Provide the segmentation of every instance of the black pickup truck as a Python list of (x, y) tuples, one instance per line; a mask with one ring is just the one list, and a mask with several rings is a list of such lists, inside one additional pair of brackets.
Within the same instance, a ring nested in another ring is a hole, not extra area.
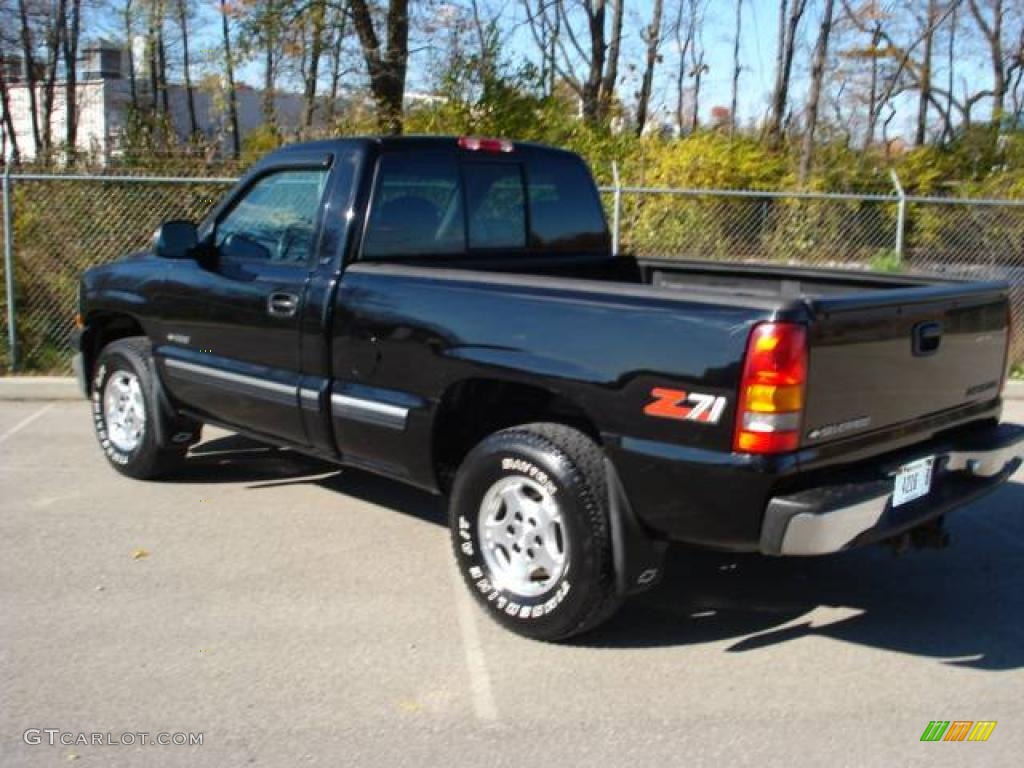
[(775, 555), (816, 555), (883, 540), (937, 542), (943, 515), (1000, 485), (1021, 463), (1024, 428), (999, 423), (1010, 332), (1007, 285), (835, 271), (614, 257), (599, 195), (584, 163), (573, 153), (493, 138), (334, 139), (286, 147), (259, 161), (201, 224), (170, 220), (157, 230), (152, 250), (86, 271), (81, 281), (76, 364), (103, 451), (118, 472), (145, 479), (170, 472), (209, 422), (311, 455), (382, 474), (450, 497), (450, 528), (456, 560), (466, 583), (488, 614), (515, 632), (550, 641), (585, 631), (609, 617), (624, 597), (656, 583), (667, 541)]

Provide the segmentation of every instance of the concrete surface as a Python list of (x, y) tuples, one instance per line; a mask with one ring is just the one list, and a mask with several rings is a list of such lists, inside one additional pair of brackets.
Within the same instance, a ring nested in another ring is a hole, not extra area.
[[(108, 467), (93, 440), (86, 403), (1, 403), (0, 415), (0, 766), (204, 766), (568, 766), (1019, 765), (1024, 742), (1024, 476), (951, 519), (952, 549), (897, 556), (876, 548), (821, 559), (781, 560), (674, 550), (661, 588), (629, 603), (607, 627), (573, 645), (545, 646), (505, 633), (475, 609), (455, 577), (438, 500), (382, 479), (315, 463), (213, 430), (174, 482), (145, 483), (124, 479)], [(22, 736), (29, 727), (74, 733), (202, 732), (203, 746), (26, 745)], [(988, 743), (920, 743), (929, 720), (997, 720)], [(1024, 422), (1024, 403), (1013, 403), (1008, 413)]]
[(82, 400), (82, 395), (74, 377), (44, 376), (16, 376), (0, 376), (0, 400), (25, 401)]

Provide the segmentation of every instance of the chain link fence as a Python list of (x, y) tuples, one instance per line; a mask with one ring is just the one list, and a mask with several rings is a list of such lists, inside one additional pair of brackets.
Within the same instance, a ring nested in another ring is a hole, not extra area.
[(1002, 279), (1010, 282), (1016, 333), (1011, 344), (1011, 362), (1024, 363), (1024, 201), (912, 197), (903, 195), (898, 183), (894, 195), (864, 195), (794, 192), (609, 187), (601, 188), (619, 250), (641, 256), (704, 260), (763, 262), (834, 268), (945, 275), (973, 279)]
[[(10, 231), (4, 230), (5, 241), (12, 247), (14, 313), (9, 310), (5, 295), (3, 339), (0, 343), (0, 374), (10, 369), (15, 361), (18, 372), (47, 373), (66, 373), (70, 371), (70, 337), (77, 305), (78, 280), (83, 270), (150, 246), (153, 231), (163, 220), (175, 218), (200, 219), (211, 209), (234, 180), (229, 178), (202, 178), (48, 175), (11, 175), (3, 180), (8, 189)], [(4, 282), (9, 286), (8, 267), (5, 259)], [(12, 341), (17, 355), (12, 357)]]
[[(619, 251), (644, 256), (794, 264), (854, 269), (939, 273), (976, 279), (997, 278), (1010, 280), (1015, 314), (1024, 323), (1024, 201), (994, 201), (907, 197), (897, 187), (896, 195), (872, 195), (619, 187), (601, 188)], [(78, 277), (84, 269), (147, 247), (159, 222), (173, 218), (202, 219), (234, 180), (229, 178), (148, 177), (12, 174), (4, 177), (6, 207), (0, 221), (7, 257), (1, 279), (9, 290), (3, 295), (0, 374), (12, 369), (33, 373), (67, 373), (70, 369), (70, 336), (77, 299)], [(1024, 363), (1024, 330), (1018, 322), (1012, 360)], [(8, 309), (8, 295), (14, 295), (13, 313)], [(8, 279), (8, 262), (13, 265), (13, 281)]]

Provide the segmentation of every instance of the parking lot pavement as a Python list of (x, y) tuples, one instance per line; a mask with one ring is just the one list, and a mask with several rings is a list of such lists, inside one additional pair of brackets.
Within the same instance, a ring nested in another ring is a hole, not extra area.
[[(820, 559), (784, 560), (672, 550), (665, 582), (655, 591), (630, 602), (607, 627), (571, 645), (541, 645), (505, 633), (479, 613), (455, 577), (439, 500), (388, 481), (314, 462), (210, 428), (181, 475), (171, 482), (145, 483), (124, 479), (107, 467), (93, 439), (85, 403), (6, 403), (0, 413), (0, 766), (51, 766), (75, 759), (82, 766), (515, 765), (1017, 765), (1024, 750), (1024, 472), (999, 492), (951, 519), (952, 548), (896, 557), (879, 547)], [(202, 733), (202, 746), (59, 745), (23, 743), (30, 728), (76, 733)], [(920, 743), (930, 720), (997, 720), (988, 743)], [(1008, 417), (1024, 423), (1024, 403), (1015, 403)]]

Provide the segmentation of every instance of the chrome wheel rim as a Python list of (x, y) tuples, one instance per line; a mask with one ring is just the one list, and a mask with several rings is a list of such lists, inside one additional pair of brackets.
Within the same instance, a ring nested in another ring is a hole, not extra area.
[(129, 371), (120, 370), (114, 372), (107, 381), (104, 392), (103, 411), (108, 440), (120, 451), (129, 453), (137, 448), (141, 441), (144, 433), (146, 417), (143, 392), (138, 376)]
[(478, 534), (482, 555), (495, 587), (523, 597), (534, 597), (544, 594), (556, 584), (565, 572), (568, 562), (567, 537), (560, 508), (552, 494), (534, 480), (519, 475), (499, 479), (485, 493), (478, 518)]

